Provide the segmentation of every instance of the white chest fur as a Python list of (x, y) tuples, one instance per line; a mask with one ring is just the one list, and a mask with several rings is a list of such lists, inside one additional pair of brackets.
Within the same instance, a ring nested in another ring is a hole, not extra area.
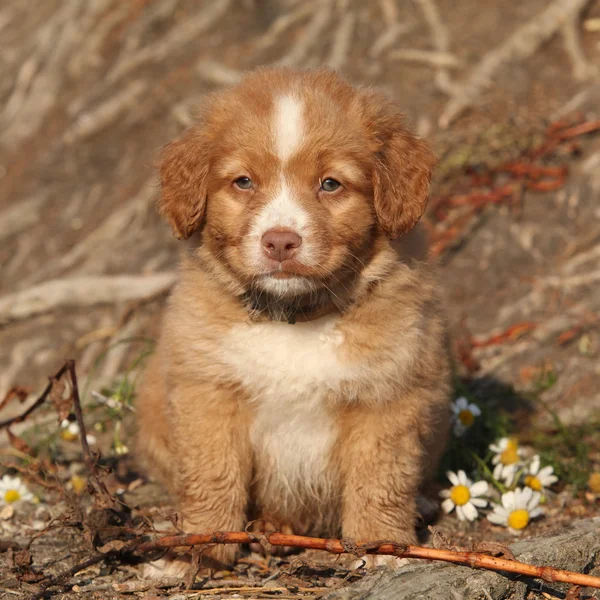
[(264, 479), (265, 493), (278, 495), (283, 503), (288, 495), (320, 495), (326, 486), (325, 470), (330, 450), (336, 435), (336, 429), (325, 405), (326, 396), (352, 375), (352, 369), (339, 358), (339, 350), (343, 343), (343, 335), (337, 330), (335, 317), (324, 317), (318, 320), (292, 325), (285, 323), (244, 324), (232, 329), (222, 342), (223, 359), (234, 372), (236, 377), (251, 395), (256, 407), (256, 417), (250, 434), (257, 454), (270, 463), (269, 475)]

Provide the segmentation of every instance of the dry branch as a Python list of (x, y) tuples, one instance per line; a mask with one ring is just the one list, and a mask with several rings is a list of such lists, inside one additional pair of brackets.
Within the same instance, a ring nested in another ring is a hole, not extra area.
[(598, 67), (589, 63), (586, 58), (582, 48), (579, 29), (579, 22), (578, 13), (573, 13), (563, 27), (562, 31), (564, 46), (572, 65), (573, 77), (579, 81), (584, 81), (599, 75)]
[(439, 120), (440, 127), (447, 128), (452, 121), (471, 105), (474, 101), (489, 84), (500, 68), (512, 61), (527, 58), (534, 54), (541, 46), (555, 35), (569, 19), (575, 18), (589, 4), (590, 0), (555, 0), (548, 8), (515, 31), (505, 42), (485, 55), (474, 69), (466, 81), (461, 85), (457, 86), (453, 97), (447, 104)]
[(314, 7), (313, 17), (308, 24), (296, 43), (292, 46), (290, 50), (281, 60), (279, 64), (285, 66), (299, 66), (306, 58), (309, 52), (315, 45), (323, 34), (332, 17), (333, 9), (333, 0), (322, 0), (318, 7)]
[(128, 236), (124, 236), (125, 232), (136, 229), (136, 220), (146, 216), (156, 191), (152, 178), (141, 186), (138, 193), (122, 207), (114, 211), (93, 231), (78, 244), (62, 256), (50, 262), (24, 281), (28, 284), (36, 283), (65, 270), (71, 269), (79, 262), (92, 256), (97, 257), (101, 255), (105, 261), (110, 254), (106, 248), (110, 247), (114, 252), (115, 244), (123, 237), (131, 238)]
[(476, 568), (520, 574), (542, 579), (549, 582), (562, 582), (596, 588), (600, 588), (600, 578), (547, 566), (539, 566), (492, 556), (479, 552), (470, 552), (412, 546), (408, 546), (385, 540), (358, 544), (348, 539), (326, 539), (275, 533), (256, 534), (247, 532), (215, 532), (204, 534), (193, 534), (166, 536), (137, 545), (134, 550), (137, 554), (177, 547), (218, 544), (247, 544), (265, 539), (271, 546), (286, 546), (298, 548), (322, 550), (335, 554), (353, 554), (360, 557), (366, 554), (391, 555), (400, 558), (412, 558), (444, 561)]
[(343, 14), (339, 25), (334, 35), (330, 56), (327, 60), (327, 64), (334, 69), (341, 69), (345, 64), (352, 47), (353, 35), (356, 23), (356, 16), (353, 12), (349, 11)]
[(147, 300), (166, 292), (171, 288), (175, 280), (175, 273), (159, 273), (150, 275), (129, 275), (84, 277), (52, 280), (23, 291), (7, 295), (0, 299), (0, 326), (8, 323), (25, 319), (67, 306), (85, 307), (103, 303), (113, 304), (117, 302)]
[(426, 64), (440, 68), (457, 68), (461, 66), (459, 59), (455, 55), (448, 52), (431, 51), (416, 49), (400, 49), (390, 53), (389, 58), (397, 60)]
[(210, 3), (206, 3), (204, 8), (194, 15), (186, 17), (181, 23), (174, 27), (159, 41), (151, 45), (146, 46), (134, 53), (126, 53), (116, 65), (109, 74), (107, 80), (108, 84), (114, 84), (135, 69), (146, 63), (161, 60), (179, 48), (189, 43), (214, 26), (216, 22), (226, 14), (230, 7), (231, 0), (215, 0)]
[(0, 241), (17, 234), (33, 226), (40, 220), (43, 207), (47, 199), (46, 194), (41, 193), (27, 200), (14, 204), (0, 213)]
[[(432, 44), (437, 51), (445, 54), (449, 53), (450, 43), (450, 38), (448, 30), (442, 20), (440, 13), (434, 0), (417, 0), (424, 17), (427, 22), (429, 27)], [(436, 74), (435, 81), (438, 88), (442, 91), (450, 94), (454, 92), (455, 86), (445, 66), (439, 66)]]

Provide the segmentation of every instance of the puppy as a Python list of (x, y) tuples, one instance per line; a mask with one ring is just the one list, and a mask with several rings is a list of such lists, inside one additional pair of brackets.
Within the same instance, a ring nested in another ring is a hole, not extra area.
[[(444, 322), (434, 280), (426, 264), (413, 261), (405, 245), (390, 242), (412, 230), (425, 209), (434, 158), (425, 143), (406, 129), (399, 109), (377, 92), (351, 86), (334, 72), (264, 69), (249, 74), (238, 86), (215, 94), (207, 100), (196, 125), (164, 149), (160, 163), (162, 192), (157, 206), (179, 239), (193, 237), (192, 249), (182, 261), (179, 280), (170, 297), (157, 350), (148, 367), (138, 400), (138, 450), (153, 474), (166, 485), (176, 500), (185, 531), (243, 530), (248, 520), (261, 517), (302, 534), (346, 536), (358, 541), (386, 539), (415, 544), (416, 496), (443, 452), (449, 424), (449, 371)], [(213, 560), (232, 563), (238, 548), (224, 544), (210, 550)]]

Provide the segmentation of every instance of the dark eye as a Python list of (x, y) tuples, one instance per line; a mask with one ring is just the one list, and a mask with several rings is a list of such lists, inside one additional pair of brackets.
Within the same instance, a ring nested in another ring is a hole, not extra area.
[(327, 178), (321, 182), (321, 190), (325, 191), (326, 192), (334, 192), (339, 188), (341, 187), (341, 183), (336, 180), (331, 178)]
[(244, 176), (237, 178), (234, 182), (234, 184), (239, 188), (243, 190), (247, 190), (252, 189), (253, 185), (251, 180), (249, 177)]

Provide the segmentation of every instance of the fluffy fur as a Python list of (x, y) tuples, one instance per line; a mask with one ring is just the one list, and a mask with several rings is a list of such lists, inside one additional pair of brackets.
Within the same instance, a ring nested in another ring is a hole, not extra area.
[[(182, 261), (179, 281), (170, 298), (158, 347), (148, 368), (138, 401), (139, 428), (138, 449), (151, 471), (166, 484), (176, 500), (187, 531), (242, 530), (249, 519), (261, 517), (299, 533), (342, 535), (358, 540), (393, 539), (401, 543), (415, 543), (416, 497), (444, 449), (448, 427), (449, 374), (444, 325), (435, 284), (427, 264), (413, 260), (410, 234), (392, 243), (413, 228), (424, 211), (434, 159), (424, 142), (406, 130), (397, 107), (375, 91), (352, 87), (333, 72), (273, 69), (253, 72), (239, 86), (218, 93), (207, 100), (196, 125), (164, 150), (160, 164), (162, 191), (158, 208), (180, 239), (193, 235), (192, 249)], [(269, 231), (292, 231), (303, 239), (290, 258), (279, 262), (269, 257), (263, 235)], [(238, 549), (226, 545), (211, 550), (215, 559), (230, 563)], [(330, 178), (341, 184), (336, 190), (323, 183)]]

